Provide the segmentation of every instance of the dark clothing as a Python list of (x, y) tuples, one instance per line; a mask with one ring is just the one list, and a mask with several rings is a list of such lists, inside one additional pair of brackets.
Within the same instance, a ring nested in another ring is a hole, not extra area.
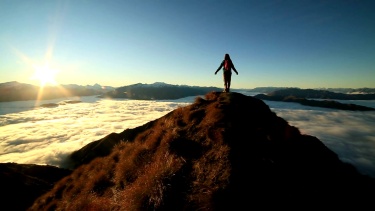
[(229, 92), (231, 81), (232, 70), (231, 72), (232, 68), (238, 76), (238, 73), (235, 67), (234, 66), (233, 62), (230, 59), (226, 62), (228, 62), (228, 69), (225, 68), (225, 58), (221, 63), (217, 70), (215, 71), (215, 75), (221, 69), (223, 69), (223, 76), (224, 82), (225, 92)]
[(224, 66), (225, 62), (225, 60), (223, 60), (218, 68), (215, 73), (216, 74), (221, 68), (223, 69), (223, 73), (227, 72), (226, 71), (230, 72), (231, 75), (231, 69), (236, 72), (237, 75), (238, 73), (235, 67), (234, 66), (233, 62), (230, 60), (229, 59), (230, 64), (230, 68), (229, 70), (225, 70)]
[(224, 70), (223, 73), (223, 77), (225, 83), (226, 80), (229, 84), (231, 82), (231, 78), (232, 72), (230, 71)]

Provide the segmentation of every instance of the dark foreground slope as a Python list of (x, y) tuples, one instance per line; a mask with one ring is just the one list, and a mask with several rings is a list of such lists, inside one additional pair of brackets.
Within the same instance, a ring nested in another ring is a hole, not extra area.
[(33, 201), (41, 195), (53, 188), (54, 183), (71, 173), (71, 170), (63, 169), (51, 166), (28, 164), (6, 163), (0, 163), (0, 188), (1, 186), (0, 195), (0, 209), (2, 210), (23, 211), (33, 204)]
[[(262, 100), (236, 93), (228, 93), (210, 92), (204, 98), (197, 98), (193, 104), (179, 108), (160, 118), (143, 126), (117, 134), (112, 134), (84, 148), (73, 156), (78, 167), (68, 176), (59, 181), (53, 189), (36, 200), (29, 210), (148, 210), (243, 210), (277, 208), (282, 208), (303, 210), (311, 208), (333, 208), (338, 209), (356, 206), (356, 210), (373, 205), (375, 183), (373, 179), (358, 173), (354, 167), (339, 160), (338, 156), (315, 137), (304, 134), (271, 111)], [(101, 152), (99, 157), (91, 152)]]

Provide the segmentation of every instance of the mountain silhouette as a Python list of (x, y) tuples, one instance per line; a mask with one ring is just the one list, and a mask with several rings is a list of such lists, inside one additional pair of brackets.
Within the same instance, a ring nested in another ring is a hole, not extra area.
[(139, 83), (121, 87), (115, 89), (115, 90), (102, 94), (100, 97), (105, 98), (122, 98), (142, 100), (158, 100), (173, 99), (177, 99), (186, 97), (191, 96), (203, 95), (210, 91), (219, 91), (223, 89), (215, 87), (205, 87), (182, 85), (174, 85), (161, 82), (156, 82), (152, 84), (145, 84)]
[(0, 83), (0, 102), (24, 101), (27, 100), (44, 100), (60, 98), (64, 97), (81, 96), (86, 96), (99, 95), (109, 91), (114, 90), (114, 88), (109, 86), (100, 86), (98, 83), (92, 86), (88, 85), (84, 86), (72, 84), (67, 85), (53, 86), (49, 86), (41, 87), (29, 84), (21, 83), (15, 81), (11, 81), (13, 82)]
[(296, 97), (292, 95), (288, 96), (279, 95), (271, 93), (272, 94), (258, 94), (253, 97), (263, 100), (276, 101), (289, 102), (300, 103), (298, 104), (309, 106), (326, 108), (343, 110), (360, 111), (374, 111), (375, 109), (375, 108), (348, 103), (341, 103), (330, 99), (328, 100), (308, 100), (310, 99)]
[(161, 117), (136, 128), (127, 129), (120, 133), (112, 133), (102, 139), (92, 143), (73, 153), (70, 158), (74, 169), (71, 174), (58, 181), (51, 190), (42, 195), (30, 206), (29, 210), (157, 210), (211, 210), (292, 209), (332, 208), (336, 209), (353, 207), (358, 210), (373, 205), (375, 182), (373, 178), (360, 174), (353, 165), (342, 162), (334, 152), (328, 148), (316, 137), (301, 133), (298, 128), (293, 126), (273, 112), (262, 100), (238, 93), (208, 92), (204, 98), (198, 96), (193, 103), (184, 107), (180, 107)]
[(375, 94), (370, 92), (370, 91), (374, 89), (357, 89), (360, 90), (365, 90), (371, 93), (355, 94), (352, 93), (348, 94), (342, 93), (325, 90), (303, 89), (299, 88), (286, 88), (284, 89), (280, 89), (272, 91), (267, 94), (269, 96), (275, 96), (285, 98), (291, 96), (293, 96), (297, 98), (305, 98), (326, 99), (347, 100), (375, 100)]

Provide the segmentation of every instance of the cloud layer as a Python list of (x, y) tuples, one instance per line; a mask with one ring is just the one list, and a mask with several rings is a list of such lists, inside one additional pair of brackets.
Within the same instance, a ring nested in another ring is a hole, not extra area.
[[(79, 149), (89, 143), (100, 139), (113, 132), (119, 133), (128, 128), (134, 128), (164, 115), (178, 107), (185, 106), (193, 102), (195, 97), (190, 97), (177, 100), (161, 101), (117, 100), (101, 99), (92, 97), (72, 98), (68, 100), (80, 100), (82, 103), (60, 105), (56, 107), (48, 108), (38, 107), (43, 103), (58, 103), (66, 99), (61, 99), (38, 102), (29, 101), (6, 103), (0, 103), (0, 163), (11, 162), (22, 163), (45, 164), (63, 167), (62, 164), (65, 158), (72, 152)], [(286, 120), (292, 125), (298, 127), (303, 134), (315, 136), (321, 140), (325, 145), (336, 153), (342, 161), (354, 164), (360, 172), (375, 177), (375, 112), (343, 111), (304, 106), (294, 103), (289, 103), (265, 101), (276, 114)], [(375, 101), (366, 101), (366, 106), (375, 107)]]

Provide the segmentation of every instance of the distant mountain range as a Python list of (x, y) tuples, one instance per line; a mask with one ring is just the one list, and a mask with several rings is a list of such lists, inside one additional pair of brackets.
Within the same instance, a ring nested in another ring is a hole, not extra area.
[[(375, 100), (375, 94), (347, 94), (323, 90), (292, 88), (288, 88), (262, 87), (264, 88), (246, 89), (234, 89), (231, 91), (242, 91), (266, 93), (267, 94), (259, 94), (255, 96), (258, 99), (275, 101), (294, 102), (304, 105), (319, 107), (331, 108), (344, 110), (348, 110), (371, 111), (375, 110), (374, 108), (352, 104), (346, 104), (334, 101), (334, 99), (339, 100)], [(158, 82), (150, 85), (148, 84), (137, 84), (116, 88), (115, 90), (107, 92), (100, 96), (106, 98), (122, 98), (144, 100), (154, 100), (177, 99), (189, 96), (203, 95), (208, 92), (214, 91), (218, 92), (222, 90), (222, 89), (215, 87), (207, 87), (185, 86), (172, 85)], [(327, 99), (325, 101), (308, 99), (307, 98)], [(366, 90), (371, 92), (371, 89)]]
[[(349, 93), (334, 92), (326, 90), (305, 89), (295, 88), (284, 88), (286, 89), (281, 89), (275, 90), (271, 92), (268, 92), (267, 95), (272, 96), (277, 96), (285, 98), (286, 97), (293, 96), (297, 98), (326, 99), (347, 100), (375, 100), (375, 93), (360, 92), (361, 94), (357, 91)], [(367, 90), (370, 91), (372, 90)]]
[[(356, 88), (358, 89), (350, 88), (316, 88), (314, 89), (301, 89), (303, 90), (309, 91), (310, 90), (315, 90), (321, 92), (327, 91), (325, 92), (330, 93), (332, 93), (353, 94), (375, 94), (375, 88)], [(241, 89), (244, 90), (253, 92), (266, 93), (270, 93), (278, 90), (282, 90), (286, 89), (288, 90), (299, 89), (301, 88), (295, 87), (257, 87), (253, 89)]]
[[(37, 86), (16, 82), (0, 83), (0, 102), (42, 99), (49, 99), (74, 96), (85, 96), (96, 95), (103, 98), (122, 98), (144, 100), (154, 100), (177, 99), (192, 96), (203, 95), (211, 91), (221, 91), (223, 88), (213, 87), (208, 87), (181, 85), (174, 85), (161, 82), (156, 82), (152, 84), (145, 84), (139, 83), (116, 88), (111, 86), (102, 86), (98, 84), (84, 86), (73, 84), (57, 86), (47, 86), (42, 89)], [(375, 100), (375, 88), (347, 89), (342, 88), (332, 89), (307, 89), (280, 87), (258, 87), (253, 89), (232, 89), (233, 92), (239, 91), (240, 92), (245, 91), (265, 94), (269, 96), (267, 100), (280, 100), (286, 97), (305, 98), (333, 99), (348, 100)]]
[[(265, 94), (258, 94), (253, 97), (263, 100), (291, 102), (299, 103), (303, 105), (318, 107), (331, 108), (344, 110), (373, 111), (375, 110), (375, 108), (368, 107), (354, 104), (349, 104), (341, 103), (334, 100), (375, 100), (375, 94), (349, 94), (337, 93), (324, 90), (303, 89), (295, 88), (287, 88), (278, 90)], [(323, 100), (313, 100), (315, 99), (325, 99)]]
[(211, 91), (221, 91), (221, 88), (213, 87), (202, 87), (196, 86), (178, 85), (174, 85), (168, 84), (161, 82), (157, 82), (153, 84), (142, 84), (140, 83), (127, 86), (119, 87), (112, 91), (106, 92), (99, 97), (108, 98), (124, 98), (142, 100), (158, 100), (173, 99), (177, 99), (186, 97), (190, 96), (203, 95)]
[(104, 93), (115, 89), (114, 87), (106, 86), (102, 86), (98, 84), (82, 86), (73, 84), (56, 86), (46, 86), (42, 88), (38, 86), (16, 82), (17, 81), (11, 81), (13, 82), (0, 83), (0, 102), (20, 101), (29, 100), (34, 100), (38, 99), (43, 100), (59, 98), (63, 97), (80, 96), (84, 96), (99, 95)]

